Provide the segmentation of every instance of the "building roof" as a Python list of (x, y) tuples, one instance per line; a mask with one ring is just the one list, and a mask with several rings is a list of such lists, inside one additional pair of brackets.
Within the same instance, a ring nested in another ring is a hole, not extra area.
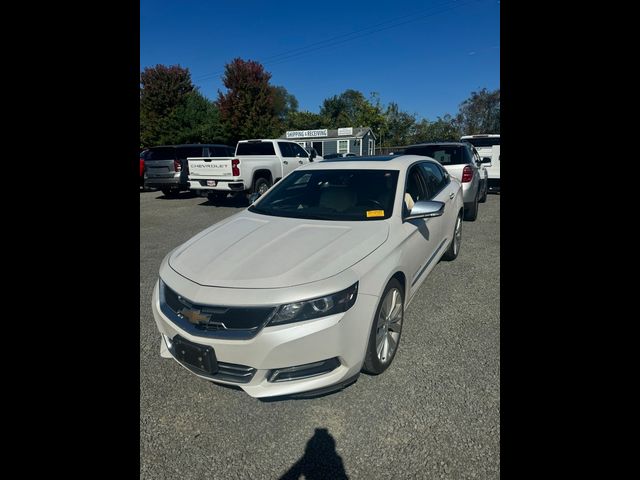
[[(344, 127), (347, 128), (353, 128), (353, 133), (349, 135), (338, 135), (338, 129), (327, 129), (327, 136), (320, 136), (298, 137), (287, 138), (286, 132), (279, 138), (286, 139), (290, 140), (299, 141), (311, 139), (319, 139), (317, 140), (332, 138), (330, 139), (351, 138), (363, 138), (370, 131), (374, 138), (377, 138), (370, 127)], [(310, 129), (306, 130), (301, 130), (299, 131), (320, 130), (326, 130), (324, 129)]]

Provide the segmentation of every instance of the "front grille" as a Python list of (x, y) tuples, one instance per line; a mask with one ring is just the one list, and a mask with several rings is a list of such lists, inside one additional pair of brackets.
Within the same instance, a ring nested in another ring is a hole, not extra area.
[(178, 294), (161, 281), (160, 286), (160, 302), (163, 313), (182, 329), (194, 335), (218, 338), (225, 338), (246, 339), (254, 337), (271, 318), (274, 314), (277, 307), (273, 306), (265, 307), (239, 307), (204, 305), (194, 303)]

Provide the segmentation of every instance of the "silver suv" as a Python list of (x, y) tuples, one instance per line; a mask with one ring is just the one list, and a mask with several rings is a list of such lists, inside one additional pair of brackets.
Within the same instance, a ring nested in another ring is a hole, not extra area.
[(185, 144), (179, 145), (160, 146), (149, 148), (144, 158), (146, 174), (145, 186), (159, 189), (167, 196), (175, 196), (181, 191), (189, 189), (188, 170), (188, 163), (186, 159), (192, 157), (228, 157), (234, 155), (235, 149), (227, 145), (215, 144)]
[(406, 154), (426, 156), (434, 159), (440, 163), (450, 175), (462, 182), (464, 209), (464, 220), (469, 221), (477, 220), (478, 204), (486, 201), (488, 188), (488, 178), (486, 169), (474, 146), (467, 142), (432, 142), (407, 147), (404, 152)]

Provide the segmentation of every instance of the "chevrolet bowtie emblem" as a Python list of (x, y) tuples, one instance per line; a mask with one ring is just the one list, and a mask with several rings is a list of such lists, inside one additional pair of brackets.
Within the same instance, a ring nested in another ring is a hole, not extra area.
[(186, 318), (187, 318), (190, 323), (195, 324), (207, 324), (211, 318), (211, 315), (202, 314), (200, 310), (194, 310), (184, 308), (179, 313)]

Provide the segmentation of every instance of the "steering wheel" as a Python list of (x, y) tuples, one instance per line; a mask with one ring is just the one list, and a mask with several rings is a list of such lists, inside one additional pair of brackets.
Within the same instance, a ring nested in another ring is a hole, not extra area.
[(368, 199), (364, 200), (365, 205), (369, 204), (379, 208), (380, 210), (384, 210), (384, 206), (378, 201), (374, 199)]

